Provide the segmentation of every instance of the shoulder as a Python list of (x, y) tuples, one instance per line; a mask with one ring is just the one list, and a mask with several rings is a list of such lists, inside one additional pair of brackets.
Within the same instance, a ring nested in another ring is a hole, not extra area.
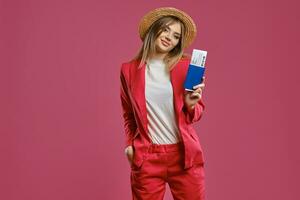
[(129, 70), (130, 72), (132, 68), (136, 68), (139, 64), (139, 61), (137, 60), (131, 60), (129, 61), (128, 61), (121, 63), (121, 73), (125, 74), (129, 73)]
[(190, 63), (190, 59), (186, 58), (182, 59), (180, 59), (178, 63), (183, 64), (189, 64)]
[(181, 74), (179, 75), (185, 76), (186, 72), (187, 73), (189, 66), (191, 58), (187, 56), (182, 56), (178, 62), (174, 65), (173, 66), (171, 69), (173, 72), (171, 73), (177, 74)]
[(191, 60), (192, 55), (191, 57), (191, 55), (187, 53), (183, 53), (182, 57), (180, 58), (183, 60)]
[(181, 66), (185, 66), (183, 67), (186, 68), (189, 66), (191, 60), (191, 56), (187, 55), (189, 54), (184, 54), (178, 62), (177, 65)]
[(184, 53), (178, 63), (185, 64), (189, 65), (188, 64), (190, 63), (191, 59), (191, 55), (190, 54)]

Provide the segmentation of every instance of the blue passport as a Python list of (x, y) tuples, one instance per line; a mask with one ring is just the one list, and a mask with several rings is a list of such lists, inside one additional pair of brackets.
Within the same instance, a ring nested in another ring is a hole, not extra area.
[(205, 70), (205, 64), (207, 53), (207, 51), (205, 51), (194, 49), (192, 55), (191, 61), (189, 65), (188, 70), (184, 84), (185, 91), (186, 90), (191, 91), (195, 90), (193, 88), (193, 86), (200, 84), (203, 80), (203, 78)]

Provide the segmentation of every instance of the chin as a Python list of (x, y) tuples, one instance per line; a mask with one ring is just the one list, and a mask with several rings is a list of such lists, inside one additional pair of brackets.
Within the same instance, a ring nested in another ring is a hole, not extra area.
[(169, 52), (171, 50), (170, 47), (160, 46), (160, 50), (164, 52)]

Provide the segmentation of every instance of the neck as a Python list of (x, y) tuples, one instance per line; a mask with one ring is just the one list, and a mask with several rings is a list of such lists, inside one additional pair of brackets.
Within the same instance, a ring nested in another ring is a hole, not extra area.
[(151, 59), (164, 60), (164, 59), (167, 54), (168, 53), (156, 53), (151, 56), (150, 57)]

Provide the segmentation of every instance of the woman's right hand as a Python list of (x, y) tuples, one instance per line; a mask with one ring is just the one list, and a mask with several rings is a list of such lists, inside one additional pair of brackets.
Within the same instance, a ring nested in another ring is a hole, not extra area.
[(131, 165), (133, 160), (134, 152), (134, 151), (132, 146), (127, 146), (125, 150), (125, 153), (130, 164)]

